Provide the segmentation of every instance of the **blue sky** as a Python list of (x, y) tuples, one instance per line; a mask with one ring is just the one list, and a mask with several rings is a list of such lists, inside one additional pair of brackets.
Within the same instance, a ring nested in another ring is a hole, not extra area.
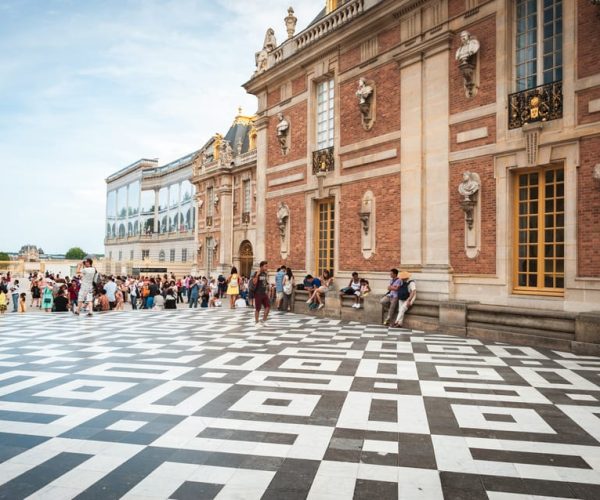
[[(240, 104), (248, 115), (256, 111), (256, 100), (240, 87), (254, 72), (254, 52), (262, 46), (265, 30), (273, 26), (279, 43), (286, 38), (284, 22), (290, 0), (48, 0), (0, 0), (0, 167), (4, 207), (0, 251), (16, 251), (25, 243), (37, 244), (48, 253), (61, 253), (75, 245), (91, 253), (103, 253), (106, 176), (142, 157), (157, 158), (163, 164), (201, 147), (214, 132), (226, 132)], [(298, 30), (304, 28), (325, 3), (317, 0), (296, 0), (293, 4), (298, 20)]]

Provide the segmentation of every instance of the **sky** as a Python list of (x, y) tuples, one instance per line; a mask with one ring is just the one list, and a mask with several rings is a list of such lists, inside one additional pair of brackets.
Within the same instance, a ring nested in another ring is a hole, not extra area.
[[(255, 68), (254, 53), (261, 48), (267, 27), (273, 27), (279, 44), (287, 38), (284, 21), (291, 0), (51, 0), (0, 0), (0, 179), (4, 209), (0, 235), (0, 251), (17, 252), (23, 244), (35, 244), (47, 253), (62, 253), (76, 245), (91, 253), (103, 253), (107, 176), (141, 158), (158, 158), (163, 165), (198, 149), (216, 132), (226, 133), (241, 105), (245, 115), (256, 112), (256, 97), (247, 94), (240, 86), (250, 78)], [(298, 32), (314, 18), (325, 4), (325, 0), (293, 0)]]

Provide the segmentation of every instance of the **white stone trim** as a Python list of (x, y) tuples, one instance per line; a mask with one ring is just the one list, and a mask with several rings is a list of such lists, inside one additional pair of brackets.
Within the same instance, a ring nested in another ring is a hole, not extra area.
[(266, 171), (267, 175), (272, 174), (283, 171), (293, 168), (305, 166), (307, 162), (306, 158), (301, 158), (301, 159), (276, 166), (267, 168)]
[(301, 173), (294, 174), (287, 176), (270, 180), (268, 182), (268, 187), (281, 185), (298, 181), (303, 180), (305, 176), (304, 172), (299, 172)]
[(478, 107), (461, 112), (450, 115), (449, 124), (452, 125), (492, 115), (496, 113), (496, 103)]
[(340, 147), (339, 154), (342, 155), (349, 153), (354, 152), (370, 147), (388, 142), (399, 140), (401, 136), (401, 132), (402, 131), (398, 130), (359, 142)]
[(398, 154), (396, 148), (375, 153), (348, 160), (342, 162), (342, 169), (347, 169), (356, 167), (379, 161), (382, 161), (387, 159), (396, 158)]
[(487, 138), (489, 134), (488, 133), (488, 127), (480, 127), (473, 129), (457, 133), (456, 136), (456, 140), (457, 144), (463, 143), (483, 138)]
[(588, 113), (591, 113), (600, 112), (600, 99), (593, 99), (595, 100), (590, 100), (588, 104)]

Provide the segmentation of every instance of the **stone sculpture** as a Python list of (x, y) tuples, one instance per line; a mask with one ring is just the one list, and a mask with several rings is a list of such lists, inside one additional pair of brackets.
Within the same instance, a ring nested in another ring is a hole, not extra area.
[(374, 86), (372, 83), (368, 83), (365, 79), (361, 77), (358, 83), (358, 87), (356, 94), (358, 101), (359, 109), (361, 113), (362, 125), (365, 130), (370, 130), (372, 127), (374, 122), (373, 117), (374, 108), (373, 104), (374, 90)]
[(283, 155), (286, 155), (289, 149), (289, 128), (290, 126), (288, 120), (286, 120), (282, 113), (278, 113), (278, 123), (276, 127), (276, 132), (281, 151)]
[(460, 203), (462, 208), (465, 213), (465, 218), (469, 230), (473, 229), (474, 215), (474, 209), (477, 202), (477, 195), (481, 186), (481, 182), (478, 174), (467, 171), (463, 173), (463, 180), (458, 187), (458, 192), (463, 198)]
[(288, 9), (288, 15), (284, 19), (288, 36), (288, 40), (289, 39), (293, 38), (294, 35), (297, 22), (297, 18), (298, 17), (294, 16), (294, 11), (291, 5)]
[(475, 73), (477, 61), (477, 56), (480, 46), (479, 41), (467, 31), (461, 31), (460, 36), (461, 45), (457, 50), (455, 56), (460, 71), (463, 77), (466, 98), (474, 97), (476, 94)]

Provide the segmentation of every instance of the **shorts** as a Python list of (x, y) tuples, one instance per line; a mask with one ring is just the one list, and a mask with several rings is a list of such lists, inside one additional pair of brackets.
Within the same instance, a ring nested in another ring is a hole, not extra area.
[(93, 289), (84, 287), (81, 287), (78, 293), (78, 302), (84, 304), (82, 303), (91, 302), (93, 299)]
[(276, 299), (278, 300), (282, 300), (284, 296), (284, 292), (283, 291), (281, 292), (276, 292)]
[(260, 312), (262, 306), (266, 309), (270, 309), (270, 302), (269, 297), (265, 294), (259, 294), (254, 296), (254, 305), (256, 310)]

